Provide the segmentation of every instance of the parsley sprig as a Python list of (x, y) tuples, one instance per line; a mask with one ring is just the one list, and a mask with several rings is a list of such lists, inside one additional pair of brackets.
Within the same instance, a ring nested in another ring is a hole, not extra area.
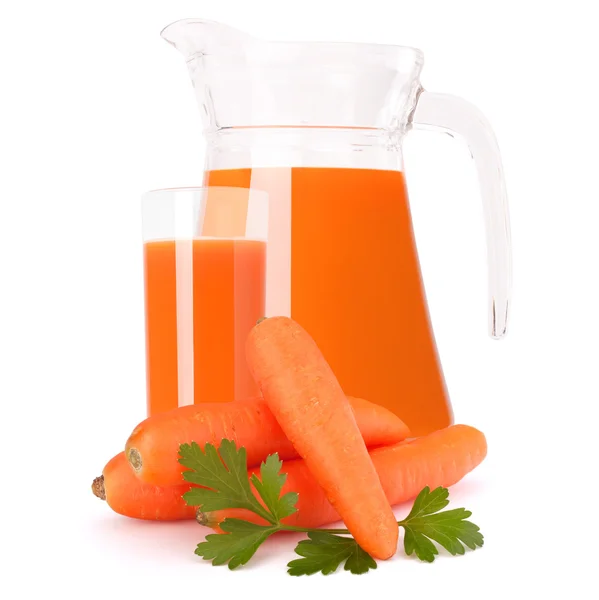
[(252, 492), (247, 472), (247, 459), (245, 447), (238, 449), (232, 440), (222, 440), (218, 452), (212, 444), (206, 444), (204, 451), (195, 443), (181, 445), (179, 462), (192, 470), (183, 472), (184, 480), (205, 487), (192, 489), (184, 494), (185, 503), (192, 506), (201, 506), (203, 512), (234, 508), (246, 509), (263, 518), (269, 525), (259, 525), (237, 519), (228, 518), (220, 526), (225, 534), (211, 534), (206, 537), (206, 541), (198, 545), (195, 553), (216, 565), (228, 564), (233, 569), (248, 562), (262, 543), (271, 535), (283, 528), (280, 520), (296, 512), (298, 494), (290, 492), (280, 496), (287, 475), (280, 473), (282, 463), (277, 454), (269, 455), (260, 468), (260, 479), (253, 473), (251, 481), (263, 502), (264, 507)]
[(464, 545), (473, 550), (483, 546), (484, 540), (478, 526), (467, 520), (472, 513), (462, 508), (442, 511), (449, 503), (449, 491), (441, 486), (432, 491), (426, 486), (416, 498), (413, 506), (407, 517), (397, 523), (405, 529), (404, 542), (404, 548), (407, 555), (415, 554), (422, 561), (433, 562), (438, 551), (433, 541), (437, 542), (452, 555), (463, 555), (465, 551)]
[[(329, 574), (334, 572), (344, 563), (344, 569), (354, 574), (361, 574), (378, 567), (376, 561), (356, 543), (347, 529), (315, 529), (286, 526), (281, 520), (297, 511), (298, 494), (293, 492), (281, 493), (287, 477), (281, 470), (283, 464), (277, 454), (269, 455), (260, 467), (260, 477), (254, 474), (248, 479), (246, 451), (230, 440), (222, 440), (218, 450), (211, 444), (206, 444), (203, 450), (195, 443), (181, 445), (179, 462), (190, 470), (183, 472), (185, 481), (202, 486), (190, 490), (183, 496), (188, 505), (200, 507), (203, 516), (214, 511), (236, 508), (248, 510), (261, 518), (264, 524), (258, 524), (235, 518), (227, 518), (219, 525), (223, 533), (207, 535), (205, 541), (198, 544), (195, 553), (215, 565), (227, 565), (231, 570), (243, 565), (253, 557), (259, 546), (273, 534), (282, 531), (306, 532), (308, 539), (299, 542), (295, 550), (300, 557), (288, 563), (288, 574), (296, 576), (318, 573)], [(462, 508), (442, 511), (449, 503), (447, 489), (441, 487), (431, 490), (426, 486), (416, 498), (411, 511), (398, 525), (404, 528), (404, 549), (407, 555), (415, 554), (422, 561), (433, 562), (438, 554), (436, 543), (453, 555), (465, 554), (465, 546), (473, 550), (483, 545), (483, 537), (476, 525), (467, 520), (472, 513)]]

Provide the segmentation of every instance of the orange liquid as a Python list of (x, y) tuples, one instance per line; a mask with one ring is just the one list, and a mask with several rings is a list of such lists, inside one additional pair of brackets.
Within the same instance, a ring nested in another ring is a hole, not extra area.
[(265, 311), (265, 270), (266, 244), (260, 241), (221, 239), (196, 239), (185, 241), (154, 241), (144, 244), (147, 366), (147, 399), (148, 415), (170, 410), (181, 404), (205, 402), (224, 402), (256, 395), (258, 391), (247, 368), (245, 360), (245, 340), (250, 330)]
[[(452, 423), (452, 413), (430, 322), (413, 233), (404, 177), (400, 171), (301, 167), (291, 168), (218, 170), (207, 173), (207, 185), (247, 187), (254, 185), (270, 193), (272, 202), (291, 201), (291, 315), (314, 337), (347, 394), (362, 397), (389, 408), (406, 422), (414, 435), (421, 435), (444, 427)], [(288, 181), (291, 189), (282, 194), (281, 181)]]

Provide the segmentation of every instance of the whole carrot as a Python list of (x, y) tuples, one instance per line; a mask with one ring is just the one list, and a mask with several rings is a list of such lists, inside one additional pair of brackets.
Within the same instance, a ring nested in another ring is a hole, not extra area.
[(262, 321), (251, 330), (246, 345), (246, 356), (249, 368), (275, 418), (336, 510), (359, 545), (375, 558), (386, 559), (395, 554), (398, 538), (398, 526), (347, 399), (333, 372), (314, 341), (300, 325), (286, 317), (274, 317)]
[(194, 518), (195, 508), (187, 505), (181, 496), (192, 487), (189, 483), (166, 487), (160, 487), (144, 483), (137, 478), (129, 466), (123, 451), (111, 459), (104, 468), (101, 476), (95, 479), (92, 484), (92, 490), (95, 495), (106, 502), (117, 513), (130, 517), (147, 520), (168, 521)]
[[(465, 425), (455, 425), (416, 440), (370, 450), (370, 455), (390, 505), (413, 499), (426, 485), (432, 489), (454, 485), (482, 462), (486, 455), (487, 447), (484, 435), (476, 429)], [(92, 486), (95, 495), (108, 502), (109, 506), (118, 513), (130, 517), (157, 520), (192, 519), (196, 514), (196, 508), (187, 506), (182, 496), (192, 486), (187, 483), (174, 486), (162, 487), (145, 483), (135, 476), (129, 467), (122, 451), (106, 465), (102, 477), (96, 478)], [(341, 518), (328, 501), (322, 489), (315, 481), (302, 459), (284, 461), (282, 472), (288, 474), (282, 493), (298, 492), (297, 512), (283, 520), (286, 525), (313, 528), (337, 521)], [(202, 513), (200, 508), (197, 513), (197, 521), (218, 530), (218, 525), (226, 518), (238, 518), (265, 525), (257, 515), (245, 510), (234, 509)], [(248, 471), (249, 476), (258, 472), (259, 468), (253, 468)]]
[[(179, 444), (194, 441), (203, 447), (205, 443), (219, 444), (222, 439), (230, 439), (247, 449), (248, 466), (257, 466), (267, 455), (277, 452), (282, 459), (296, 458), (298, 454), (262, 398), (256, 398), (241, 401), (222, 403), (207, 403), (182, 407), (148, 418), (136, 427), (127, 441), (125, 451), (127, 459), (134, 472), (145, 482), (157, 485), (176, 485), (181, 483), (183, 467), (178, 461)], [(369, 446), (387, 445), (403, 440), (410, 434), (407, 426), (391, 412), (384, 408), (361, 399), (350, 398), (349, 401), (365, 443)]]

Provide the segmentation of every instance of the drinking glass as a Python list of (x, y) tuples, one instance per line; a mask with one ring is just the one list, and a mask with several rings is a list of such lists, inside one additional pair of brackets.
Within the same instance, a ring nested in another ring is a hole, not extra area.
[(268, 194), (254, 189), (228, 187), (156, 189), (143, 195), (142, 202), (146, 335), (147, 413), (151, 415), (186, 405), (205, 402), (226, 402), (254, 396), (259, 393), (246, 365), (244, 349), (247, 335), (257, 320), (265, 314), (267, 233), (268, 229)]

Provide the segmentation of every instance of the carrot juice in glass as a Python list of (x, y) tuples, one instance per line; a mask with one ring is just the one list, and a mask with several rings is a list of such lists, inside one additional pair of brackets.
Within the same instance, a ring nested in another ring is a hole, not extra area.
[(146, 337), (147, 410), (149, 416), (185, 405), (207, 402), (226, 402), (256, 396), (258, 391), (245, 362), (245, 339), (256, 321), (265, 315), (266, 244), (268, 224), (268, 196), (263, 192), (241, 188), (212, 187), (157, 190), (144, 195), (142, 203), (144, 254)]

